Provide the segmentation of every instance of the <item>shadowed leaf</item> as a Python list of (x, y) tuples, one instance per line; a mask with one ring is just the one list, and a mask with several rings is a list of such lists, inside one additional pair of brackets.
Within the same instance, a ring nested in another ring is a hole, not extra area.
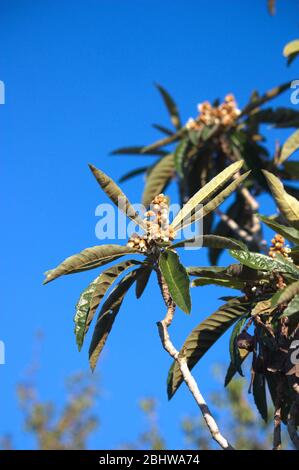
[(75, 273), (99, 267), (117, 259), (127, 254), (136, 254), (137, 250), (125, 246), (113, 244), (109, 244), (107, 245), (101, 245), (88, 248), (75, 255), (73, 255), (67, 258), (55, 268), (50, 270), (45, 273), (46, 277), (44, 284), (45, 284), (63, 275)]
[(127, 292), (134, 282), (137, 274), (137, 270), (133, 270), (123, 278), (117, 286), (113, 290), (103, 305), (101, 310), (98, 316), (94, 332), (92, 338), (89, 350), (89, 360), (91, 369), (94, 370), (100, 354), (105, 344), (114, 322)]
[(127, 269), (139, 263), (134, 260), (128, 260), (111, 267), (102, 272), (82, 293), (76, 306), (76, 313), (74, 319), (76, 340), (79, 352), (83, 344), (84, 338), (87, 333), (96, 311), (101, 301), (109, 288), (117, 278), (119, 276)]
[[(249, 311), (250, 307), (250, 303), (244, 301), (244, 298), (238, 298), (236, 297), (222, 306), (215, 312), (198, 325), (190, 334), (181, 348), (181, 352), (186, 358), (189, 369), (192, 369), (203, 356), (210, 348), (236, 320)], [(183, 380), (181, 372), (177, 363), (174, 362), (169, 372), (168, 379), (168, 398), (170, 399), (175, 393)]]
[(190, 287), (190, 283), (188, 275), (185, 267), (181, 264), (178, 256), (175, 252), (171, 251), (166, 251), (161, 254), (159, 260), (159, 266), (161, 270), (163, 276), (168, 287), (171, 295), (174, 301), (184, 312), (189, 313), (191, 309)]

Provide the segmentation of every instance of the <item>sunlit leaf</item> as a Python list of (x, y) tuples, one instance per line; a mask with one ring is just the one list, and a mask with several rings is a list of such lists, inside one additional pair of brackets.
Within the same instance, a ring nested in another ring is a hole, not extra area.
[(278, 160), (278, 164), (281, 164), (285, 162), (299, 147), (299, 130), (297, 130), (286, 140), (281, 150), (281, 152)]
[(171, 225), (176, 230), (185, 226), (191, 223), (193, 215), (199, 204), (203, 203), (206, 199), (210, 197), (226, 183), (235, 173), (239, 171), (243, 164), (243, 161), (239, 161), (232, 164), (220, 173), (215, 177), (195, 194), (182, 208), (176, 216)]
[(284, 215), (290, 225), (294, 226), (295, 228), (299, 229), (299, 201), (295, 198), (287, 193), (284, 188), (283, 185), (279, 179), (271, 173), (265, 170), (262, 170), (267, 180), (270, 189), (281, 213)]
[(252, 253), (248, 251), (236, 250), (230, 250), (231, 257), (232, 256), (243, 264), (253, 269), (264, 271), (276, 271), (289, 273), (297, 277), (299, 274), (299, 270), (294, 264), (290, 262), (285, 258), (281, 259), (278, 255), (274, 258), (258, 253)]
[(297, 282), (292, 283), (284, 288), (285, 289), (281, 289), (275, 293), (271, 300), (271, 304), (274, 306), (277, 306), (282, 304), (288, 302), (299, 293), (299, 281), (295, 281)]

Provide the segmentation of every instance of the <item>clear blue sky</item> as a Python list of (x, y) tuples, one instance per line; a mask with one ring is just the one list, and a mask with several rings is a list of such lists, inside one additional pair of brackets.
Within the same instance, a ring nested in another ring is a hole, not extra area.
[[(109, 151), (122, 145), (150, 143), (158, 135), (149, 125), (154, 122), (168, 124), (168, 118), (153, 84), (155, 80), (168, 88), (177, 100), (184, 120), (195, 114), (197, 103), (233, 92), (242, 107), (254, 87), (262, 91), (289, 79), (298, 78), (298, 62), (287, 68), (281, 53), (284, 44), (298, 36), (298, 0), (278, 1), (278, 14), (271, 18), (266, 11), (266, 0), (221, 1), (185, 0), (122, 0), (32, 1), (0, 0), (0, 78), (6, 84), (6, 104), (0, 106), (2, 176), (1, 197), (2, 230), (1, 325), (0, 337), (6, 344), (6, 365), (0, 366), (1, 396), (0, 434), (13, 432), (15, 446), (20, 449), (32, 447), (32, 439), (23, 432), (20, 412), (17, 406), (15, 388), (31, 360), (35, 332), (40, 328), (45, 334), (41, 352), (38, 385), (42, 398), (62, 403), (64, 378), (76, 370), (88, 370), (87, 346), (78, 354), (74, 339), (72, 318), (79, 293), (96, 274), (92, 272), (67, 277), (42, 287), (43, 272), (71, 254), (98, 243), (94, 233), (96, 221), (94, 209), (104, 198), (86, 166), (90, 161), (116, 178), (142, 161), (134, 157), (108, 157)], [(157, 295), (158, 290), (153, 282), (138, 303), (133, 293), (129, 295), (120, 313), (98, 368), (104, 391), (97, 408), (103, 426), (90, 442), (91, 448), (110, 448), (134, 438), (144, 425), (136, 406), (139, 397), (155, 395), (160, 403), (161, 424), (168, 437), (169, 447), (179, 446), (179, 419), (186, 414), (198, 414), (195, 406), (184, 386), (169, 404), (166, 399), (165, 382), (170, 361), (160, 346), (155, 323), (163, 314), (163, 306)], [(173, 332), (174, 341), (179, 346), (192, 328), (219, 305), (218, 297), (232, 292), (211, 288), (193, 291), (193, 310), (190, 318), (178, 310)], [(216, 386), (210, 372), (213, 362), (228, 362), (227, 336), (211, 351), (194, 371), (204, 394)], [(130, 198), (137, 202), (142, 190), (142, 179), (136, 179), (123, 185)], [(185, 255), (186, 263), (207, 264), (207, 254), (202, 250), (195, 255)], [(274, 137), (283, 137), (285, 133), (273, 131), (269, 143), (270, 151), (274, 149)], [(263, 213), (269, 213), (274, 208), (263, 198)], [(280, 105), (290, 106), (287, 93), (277, 101)]]

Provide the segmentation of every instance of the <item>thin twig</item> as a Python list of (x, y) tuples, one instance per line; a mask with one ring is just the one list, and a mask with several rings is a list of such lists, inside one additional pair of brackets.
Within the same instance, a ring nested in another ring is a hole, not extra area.
[(158, 267), (157, 272), (158, 280), (163, 298), (167, 308), (166, 317), (161, 321), (157, 322), (160, 339), (163, 347), (168, 353), (178, 364), (184, 380), (195, 400), (202, 414), (213, 439), (225, 450), (234, 450), (234, 449), (227, 440), (223, 437), (211, 412), (201, 393), (195, 380), (190, 371), (185, 357), (179, 353), (179, 352), (174, 346), (169, 335), (168, 328), (172, 322), (175, 310), (175, 304), (172, 299), (167, 286)]

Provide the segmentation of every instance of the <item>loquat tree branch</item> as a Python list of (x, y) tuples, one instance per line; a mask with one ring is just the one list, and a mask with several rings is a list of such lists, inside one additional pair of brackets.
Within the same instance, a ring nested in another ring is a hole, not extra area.
[(164, 301), (167, 308), (166, 314), (163, 320), (157, 322), (158, 330), (162, 345), (168, 354), (177, 362), (183, 377), (183, 379), (194, 398), (201, 412), (213, 439), (225, 450), (234, 450), (234, 449), (224, 436), (223, 437), (213, 416), (199, 389), (197, 384), (189, 368), (185, 357), (179, 353), (171, 341), (168, 329), (172, 322), (175, 311), (175, 304), (171, 296), (167, 285), (159, 268), (156, 269), (159, 284)]

